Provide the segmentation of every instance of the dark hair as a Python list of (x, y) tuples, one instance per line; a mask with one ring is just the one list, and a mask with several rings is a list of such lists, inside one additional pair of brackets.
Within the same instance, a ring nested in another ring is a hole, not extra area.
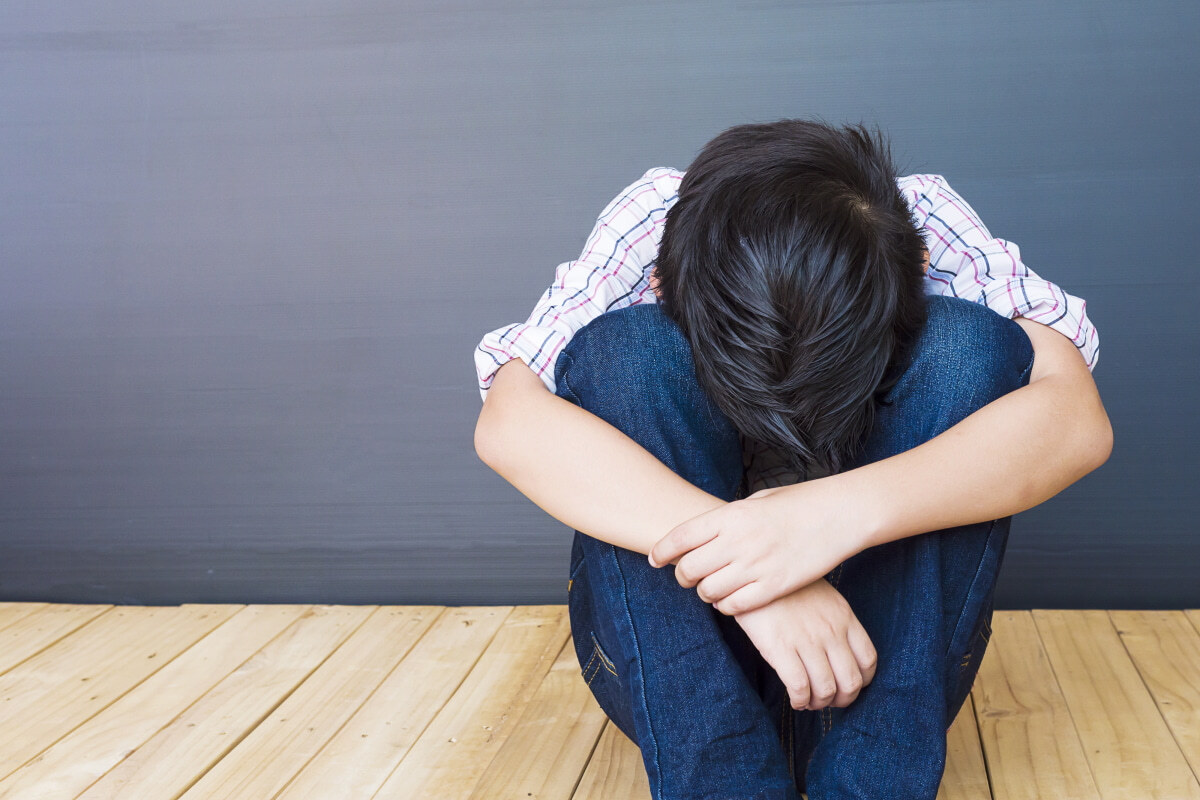
[(655, 267), (663, 310), (678, 323), (691, 343), (698, 381), (741, 434), (780, 450), (798, 470), (840, 471), (858, 450), (873, 421), (874, 403), (897, 380), (909, 350), (925, 321), (922, 269), (924, 242), (898, 184), (886, 137), (861, 125), (835, 127), (821, 122), (789, 119), (771, 123), (739, 125), (723, 132), (705, 146), (683, 176), (678, 200), (668, 212)]

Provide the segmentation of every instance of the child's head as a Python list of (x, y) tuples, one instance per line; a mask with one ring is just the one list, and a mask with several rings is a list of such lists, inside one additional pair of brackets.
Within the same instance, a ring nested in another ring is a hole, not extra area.
[(691, 343), (699, 382), (743, 435), (779, 448), (800, 466), (835, 471), (844, 467), (872, 423), (874, 398), (896, 381), (905, 353), (924, 323), (923, 276), (924, 242), (900, 190), (884, 135), (858, 126), (836, 127), (803, 119), (731, 127), (706, 145), (684, 175), (678, 200), (668, 213), (655, 269), (663, 309), (679, 324)]

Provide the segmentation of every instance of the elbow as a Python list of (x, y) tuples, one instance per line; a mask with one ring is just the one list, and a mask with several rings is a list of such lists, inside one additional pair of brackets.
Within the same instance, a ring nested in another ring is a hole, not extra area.
[(489, 467), (507, 478), (511, 463), (520, 458), (521, 436), (544, 409), (541, 405), (541, 398), (548, 394), (542, 381), (519, 359), (512, 359), (498, 370), (491, 387), (486, 394), (474, 431), (474, 446), (477, 456)]
[(1108, 461), (1113, 449), (1114, 435), (1112, 426), (1107, 414), (1101, 411), (1101, 420), (1093, 437), (1094, 456), (1096, 460), (1093, 469), (1098, 468)]
[(497, 455), (501, 449), (498, 444), (498, 437), (497, 426), (494, 420), (494, 410), (486, 401), (477, 421), (474, 432), (474, 448), (477, 455), (483, 463), (495, 470), (497, 466)]
[(1085, 475), (1099, 468), (1107, 462), (1112, 453), (1114, 436), (1112, 425), (1106, 413), (1101, 408), (1096, 416), (1082, 430), (1080, 446), (1080, 458)]
[(473, 441), (476, 454), (482, 462), (501, 475), (506, 476), (515, 450), (513, 437), (524, 425), (523, 416), (519, 411), (521, 405), (513, 405), (509, 396), (502, 397), (493, 389), (489, 393), (477, 420), (474, 432)]

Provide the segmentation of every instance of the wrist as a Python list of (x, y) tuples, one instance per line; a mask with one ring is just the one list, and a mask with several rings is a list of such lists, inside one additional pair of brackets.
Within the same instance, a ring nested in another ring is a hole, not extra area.
[(840, 517), (844, 520), (841, 527), (847, 544), (851, 550), (848, 556), (891, 540), (893, 528), (892, 505), (885, 489), (885, 483), (872, 476), (864, 467), (818, 479), (830, 481), (830, 495), (836, 505)]

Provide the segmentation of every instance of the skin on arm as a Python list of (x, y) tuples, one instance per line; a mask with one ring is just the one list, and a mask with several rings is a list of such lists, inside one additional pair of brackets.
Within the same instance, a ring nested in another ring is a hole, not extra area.
[(588, 411), (552, 393), (524, 362), (515, 358), (498, 369), (477, 422), (474, 437), (475, 449), (482, 461), (555, 519), (596, 539), (644, 554), (674, 526), (722, 505), (723, 501), (686, 481), (616, 427)]
[[(598, 417), (553, 394), (526, 363), (514, 356), (495, 373), (475, 430), (475, 448), (481, 459), (557, 520), (601, 540), (644, 554), (673, 526), (726, 504), (683, 480), (630, 438)], [(849, 705), (874, 676), (876, 653), (867, 635), (841, 594), (821, 579), (738, 618), (737, 622), (785, 683), (795, 709)], [(649, 218), (632, 198), (644, 195), (642, 182), (624, 194), (630, 202), (615, 202), (612, 214), (603, 214), (593, 235), (600, 240), (642, 241), (628, 234)], [(569, 270), (559, 289), (592, 285), (585, 274), (596, 267), (583, 260)], [(627, 267), (638, 269), (638, 259), (648, 256), (635, 248), (626, 250)], [(613, 298), (597, 298), (594, 306), (599, 309)], [(657, 276), (651, 273), (649, 283), (657, 295)], [(585, 464), (578, 456), (581, 451), (590, 454)], [(632, 216), (625, 220), (620, 215), (628, 208)]]
[[(500, 367), (487, 396), (475, 430), (475, 448), (481, 459), (551, 516), (602, 541), (645, 554), (673, 526), (727, 504), (686, 481), (618, 429), (593, 414), (549, 392), (540, 379), (518, 358)], [(868, 636), (840, 593), (822, 579), (735, 619), (786, 686), (793, 708), (847, 707), (874, 677), (877, 654)], [(580, 451), (590, 455), (580, 460)]]
[(909, 536), (1013, 515), (1043, 502), (1104, 463), (1111, 452), (1113, 432), (1090, 372), (1073, 342), (1055, 330), (1025, 318), (1016, 319), (1033, 345), (1035, 357), (1029, 384), (993, 401), (926, 443), (896, 456), (828, 477), (758, 492), (750, 497), (716, 509), (673, 529), (651, 552), (651, 564), (676, 563), (676, 577), (683, 586), (695, 586), (700, 596), (725, 614), (740, 614), (819, 578), (842, 561), (868, 547)]
[[(1029, 384), (990, 403), (930, 442), (895, 457), (897, 462), (875, 471), (870, 464), (845, 488), (858, 494), (867, 483), (879, 484), (865, 498), (870, 504), (864, 544), (869, 546), (932, 530), (983, 521), (1024, 511), (1046, 501), (1106, 462), (1112, 450), (1113, 432), (1094, 381), (1074, 344), (1054, 329), (1024, 318), (1015, 319), (1032, 341), (1035, 357)], [(936, 474), (966, 477), (965, 486), (952, 493), (945, 504), (922, 503), (916, 493), (916, 477)]]
[(877, 663), (877, 653), (867, 633), (840, 592), (824, 579), (818, 579), (796, 591), (734, 617), (759, 652), (776, 672), (787, 690), (792, 708), (814, 710), (827, 707), (847, 707), (857, 698), (861, 690), (873, 680)]

